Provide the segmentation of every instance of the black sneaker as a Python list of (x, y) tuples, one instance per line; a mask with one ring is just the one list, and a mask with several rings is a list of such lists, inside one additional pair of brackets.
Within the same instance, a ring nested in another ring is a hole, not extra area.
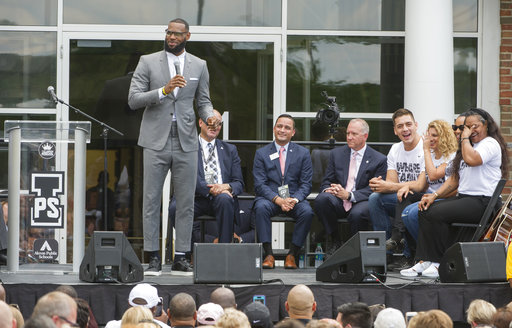
[(391, 251), (394, 253), (398, 253), (398, 254), (402, 253), (405, 247), (405, 239), (403, 238), (398, 241), (392, 238), (386, 240), (386, 249), (387, 251)]
[(408, 268), (412, 267), (414, 264), (414, 258), (410, 257), (401, 256), (388, 265), (387, 266), (387, 271), (399, 271)]
[(333, 244), (328, 248), (326, 253), (325, 256), (325, 260), (326, 260), (334, 254), (342, 245), (342, 243), (340, 242), (333, 242)]
[(152, 257), (150, 257), (150, 259), (148, 267), (144, 272), (144, 275), (149, 276), (157, 276), (161, 275), (162, 266), (161, 265), (161, 261), (158, 257), (154, 256)]
[(188, 259), (184, 258), (174, 262), (171, 267), (171, 274), (176, 275), (183, 275), (188, 276), (193, 274), (193, 267), (190, 263)]

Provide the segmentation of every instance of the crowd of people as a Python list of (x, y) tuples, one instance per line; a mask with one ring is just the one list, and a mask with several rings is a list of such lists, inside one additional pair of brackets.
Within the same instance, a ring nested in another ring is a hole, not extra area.
[[(271, 312), (264, 302), (254, 301), (243, 306), (238, 305), (234, 291), (225, 287), (219, 287), (211, 292), (209, 302), (198, 305), (192, 295), (182, 292), (172, 296), (168, 304), (163, 304), (163, 298), (159, 296), (157, 288), (147, 283), (140, 283), (133, 287), (127, 300), (129, 306), (120, 318), (114, 318), (106, 323), (106, 328), (155, 328), (188, 327), (249, 328), (374, 328), (452, 328), (454, 324), (448, 314), (438, 309), (434, 309), (418, 312), (402, 312), (398, 309), (388, 308), (381, 304), (370, 305), (360, 302), (351, 302), (339, 305), (330, 318), (318, 318), (315, 314), (317, 307), (314, 295), (310, 288), (303, 284), (296, 285), (289, 290), (284, 306), (288, 315), (277, 323), (272, 320)], [(78, 297), (77, 293), (72, 286), (63, 285), (39, 298), (30, 317), (24, 319), (17, 305), (6, 303), (4, 288), (0, 286), (0, 328), (95, 328), (99, 326), (91, 309), (86, 301)], [(497, 309), (493, 304), (481, 299), (475, 299), (469, 305), (466, 311), (468, 324), (472, 327), (483, 327), (506, 328), (512, 327), (512, 302)]]

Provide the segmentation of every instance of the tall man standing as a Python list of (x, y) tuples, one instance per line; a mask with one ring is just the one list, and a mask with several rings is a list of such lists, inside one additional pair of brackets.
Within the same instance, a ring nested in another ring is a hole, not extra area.
[(141, 57), (133, 76), (128, 97), (129, 106), (133, 109), (145, 107), (140, 130), (138, 145), (143, 147), (144, 176), (143, 191), (143, 214), (144, 250), (149, 253), (150, 262), (145, 274), (157, 275), (161, 274), (161, 259), (159, 253), (159, 236), (161, 197), (164, 180), (169, 168), (172, 173), (172, 183), (177, 204), (177, 212), (175, 254), (172, 271), (189, 273), (193, 271), (185, 255), (189, 251), (193, 221), (194, 197), (197, 169), (198, 140), (193, 102), (195, 98), (198, 113), (202, 120), (212, 126), (217, 125), (209, 95), (209, 73), (205, 61), (186, 52), (185, 46), (190, 37), (189, 26), (185, 20), (178, 18), (169, 22), (164, 43), (165, 50)]
[(312, 189), (312, 164), (309, 152), (306, 148), (291, 142), (291, 138), (295, 135), (295, 122), (290, 114), (281, 114), (276, 121), (274, 128), (275, 141), (257, 150), (254, 159), (253, 171), (256, 197), (254, 205), (258, 238), (263, 245), (265, 256), (262, 268), (267, 269), (274, 269), (275, 263), (271, 243), (271, 216), (282, 214), (292, 217), (296, 220), (289, 251), (285, 261), (285, 269), (297, 269), (296, 259), (310, 229), (313, 216), (313, 212), (306, 198)]
[(380, 176), (385, 178), (387, 166), (385, 156), (367, 145), (366, 141), (368, 137), (369, 129), (367, 122), (361, 119), (353, 119), (348, 123), (346, 134), (347, 145), (332, 150), (324, 178), (318, 195), (315, 201), (315, 210), (327, 233), (331, 237), (332, 243), (327, 249), (327, 254), (331, 255), (342, 244), (338, 229), (337, 219), (341, 217), (347, 217), (351, 227), (351, 235), (361, 230), (368, 230), (370, 219), (368, 204), (368, 197), (372, 192), (369, 186), (369, 180)]

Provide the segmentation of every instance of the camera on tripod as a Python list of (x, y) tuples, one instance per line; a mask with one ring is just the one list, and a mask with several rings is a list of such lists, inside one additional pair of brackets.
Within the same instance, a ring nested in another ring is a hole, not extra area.
[(321, 91), (321, 95), (325, 97), (327, 101), (324, 105), (328, 106), (317, 111), (316, 120), (322, 122), (329, 124), (330, 127), (336, 127), (338, 126), (340, 111), (336, 102), (336, 97), (332, 96), (328, 96), (327, 91)]

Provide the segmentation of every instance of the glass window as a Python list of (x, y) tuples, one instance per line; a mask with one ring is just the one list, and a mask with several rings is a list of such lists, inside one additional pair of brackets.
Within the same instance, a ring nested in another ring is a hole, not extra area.
[(0, 25), (17, 25), (40, 26), (44, 25), (47, 26), (57, 26), (57, 0), (40, 0), (36, 1), (32, 0), (4, 0), (0, 2)]
[(405, 0), (288, 0), (288, 29), (311, 29), (334, 30), (385, 30), (396, 31), (404, 30), (405, 18)]
[[(108, 211), (110, 227), (116, 230), (123, 230), (130, 236), (142, 236), (141, 204), (142, 196), (142, 149), (137, 144), (143, 109), (131, 110), (127, 104), (128, 93), (132, 74), (141, 55), (162, 50), (162, 41), (132, 41), (106, 40), (102, 41), (72, 40), (70, 46), (70, 103), (96, 118), (121, 131), (124, 137), (109, 131), (107, 156), (108, 162), (109, 184), (114, 196), (112, 212)], [(188, 42), (187, 51), (205, 60), (208, 64), (210, 76), (210, 96), (215, 108), (222, 112), (229, 111), (229, 135), (231, 140), (244, 139), (265, 139), (272, 126), (265, 118), (273, 116), (273, 66), (274, 50), (273, 43), (265, 42)], [(87, 152), (87, 185), (89, 189), (97, 185), (98, 175), (103, 169), (103, 140), (100, 127), (93, 123), (91, 137)], [(252, 166), (255, 146), (239, 147), (242, 169), (248, 192), (252, 189)], [(84, 120), (81, 116), (70, 111), (70, 120)], [(88, 210), (98, 206), (90, 203)], [(103, 223), (93, 228), (100, 229)]]
[(177, 17), (184, 18), (191, 25), (224, 26), (281, 26), (281, 1), (271, 0), (260, 0), (256, 1), (246, 0), (242, 1), (222, 0), (206, 0), (200, 1), (178, 0), (174, 1), (152, 0), (144, 1), (143, 6), (138, 0), (112, 0), (108, 1), (98, 0), (83, 1), (79, 0), (65, 0), (64, 5), (64, 23), (75, 24), (123, 24), (146, 25), (167, 25), (170, 20)]
[(55, 108), (55, 104), (49, 98), (47, 87), (51, 85), (55, 86), (57, 61), (56, 54), (57, 33), (53, 32), (17, 32), (5, 31), (0, 34), (0, 107), (9, 108), (13, 107), (20, 108)]
[(477, 32), (478, 26), (478, 0), (453, 0), (453, 19), (454, 31), (459, 32)]
[(455, 113), (461, 113), (467, 110), (468, 108), (476, 106), (477, 98), (477, 38), (454, 38), (454, 69)]
[(289, 36), (288, 41), (287, 66), (287, 111), (317, 111), (326, 100), (321, 95), (321, 91), (326, 91), (331, 96), (335, 96), (341, 111), (356, 112), (391, 113), (403, 106), (403, 95), (404, 39), (400, 37), (356, 37), (306, 36)]

